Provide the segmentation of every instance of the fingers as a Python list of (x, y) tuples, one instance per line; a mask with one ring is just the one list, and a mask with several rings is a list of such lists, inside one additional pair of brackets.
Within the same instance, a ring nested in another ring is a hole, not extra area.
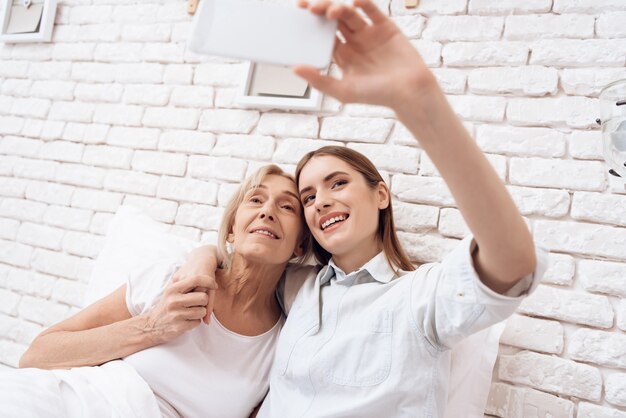
[(303, 78), (314, 88), (324, 93), (332, 96), (345, 103), (347, 97), (345, 97), (343, 86), (338, 79), (320, 74), (319, 70), (313, 67), (304, 65), (297, 65), (293, 70), (295, 74)]
[(202, 287), (198, 287), (193, 290), (195, 292), (202, 292), (207, 295), (207, 301), (206, 305), (207, 311), (205, 317), (201, 319), (208, 325), (209, 324), (211, 315), (213, 311), (214, 302), (215, 298), (216, 291), (214, 290)]
[(177, 281), (172, 280), (171, 290), (175, 292), (182, 293), (187, 293), (195, 288), (199, 288), (201, 287), (209, 289), (217, 289), (218, 287), (216, 280), (213, 276), (205, 275), (197, 275)]
[(328, 9), (332, 4), (332, 0), (318, 0), (308, 5), (308, 9), (314, 14), (321, 16), (325, 15)]
[(333, 20), (338, 20), (340, 24), (342, 24), (353, 32), (359, 31), (368, 25), (366, 21), (359, 15), (354, 7), (344, 4), (333, 4), (326, 10), (326, 18)]
[(354, 33), (347, 25), (342, 22), (339, 22), (337, 28), (343, 39), (337, 38), (335, 45), (336, 46), (341, 43), (346, 43), (350, 42), (354, 35)]
[(357, 7), (363, 10), (367, 16), (372, 22), (374, 24), (382, 23), (388, 19), (386, 15), (382, 13), (382, 11), (370, 0), (354, 0), (354, 7)]
[(339, 67), (343, 69), (345, 65), (351, 61), (354, 57), (354, 52), (350, 46), (346, 43), (337, 42), (333, 51), (333, 58)]
[(181, 318), (182, 318), (189, 321), (192, 320), (198, 320), (198, 324), (206, 314), (206, 310), (207, 311), (205, 307), (191, 307), (193, 308), (188, 308), (181, 314)]
[(180, 302), (184, 308), (191, 307), (196, 307), (200, 306), (202, 307), (206, 307), (209, 301), (209, 295), (205, 292), (191, 292), (180, 296)]
[(204, 323), (209, 324), (211, 315), (213, 309), (215, 297), (215, 292), (218, 286), (213, 276), (198, 275), (192, 277), (176, 280), (176, 278), (172, 278), (172, 282), (166, 290), (166, 294), (177, 295), (172, 303), (176, 306), (185, 308), (201, 306), (205, 308), (205, 312), (200, 318)]
[(358, 13), (355, 8), (361, 8), (366, 16), (371, 20), (373, 24), (382, 23), (388, 19), (386, 15), (370, 0), (354, 0), (353, 5), (337, 3), (333, 3), (332, 0), (318, 0), (311, 3), (307, 0), (298, 0), (298, 6), (302, 8), (307, 8), (313, 13), (320, 16), (325, 15), (328, 19), (337, 20), (346, 24), (352, 31), (357, 31), (367, 26), (367, 22)]

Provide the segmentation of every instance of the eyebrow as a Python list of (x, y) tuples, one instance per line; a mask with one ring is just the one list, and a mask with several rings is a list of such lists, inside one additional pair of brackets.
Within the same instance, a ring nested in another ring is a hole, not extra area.
[[(300, 200), (298, 196), (294, 193), (288, 190), (284, 190), (282, 193), (294, 198), (295, 200), (299, 202)], [(257, 188), (262, 188), (266, 190), (267, 190), (267, 186), (263, 185), (264, 184), (260, 184), (255, 187)]]
[[(339, 175), (348, 175), (348, 173), (340, 171), (335, 171), (325, 176), (323, 181), (326, 182)], [(311, 185), (300, 190), (300, 196), (301, 196), (306, 192), (310, 191), (313, 187)]]

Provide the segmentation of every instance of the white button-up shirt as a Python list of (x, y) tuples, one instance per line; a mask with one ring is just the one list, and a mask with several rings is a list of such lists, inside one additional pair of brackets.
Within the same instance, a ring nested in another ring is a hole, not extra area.
[(450, 348), (465, 337), (506, 318), (513, 313), (525, 295), (535, 288), (546, 268), (546, 253), (537, 249), (537, 269), (506, 294), (517, 297), (500, 295), (483, 285), (474, 269), (471, 255), (474, 241), (468, 236), (442, 262), (422, 265), (416, 271), (395, 273), (381, 252), (354, 273), (346, 274), (332, 262), (317, 272), (302, 268), (290, 271), (284, 285), (283, 305), (289, 315), (278, 341), (275, 360), (270, 377), (270, 390), (259, 412), (258, 417), (292, 418), (299, 417), (441, 417), (446, 403), (450, 363)]

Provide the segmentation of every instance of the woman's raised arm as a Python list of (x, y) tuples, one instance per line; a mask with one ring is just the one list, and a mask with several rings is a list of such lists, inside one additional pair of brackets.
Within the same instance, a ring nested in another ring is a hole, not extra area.
[(313, 13), (340, 21), (338, 27), (346, 42), (336, 41), (334, 58), (342, 73), (341, 79), (322, 75), (313, 67), (297, 66), (294, 70), (314, 87), (347, 103), (356, 102), (387, 106), (394, 110), (400, 120), (411, 132), (431, 159), (446, 182), (477, 244), (477, 249), (473, 256), (475, 268), (483, 282), (496, 292), (504, 293), (522, 278), (535, 270), (536, 262), (534, 246), (530, 232), (505, 187), (486, 158), (467, 132), (448, 103), (434, 76), (411, 43), (391, 20), (378, 9), (371, 0), (354, 0), (354, 6), (365, 12), (370, 22), (363, 19), (352, 6), (332, 3), (328, 0), (322, 0), (310, 5), (306, 0), (300, 0), (300, 7), (308, 7)]
[(216, 246), (210, 245), (204, 245), (194, 249), (188, 254), (185, 262), (173, 275), (174, 280), (183, 280), (196, 277), (198, 279), (212, 283), (212, 287), (195, 289), (201, 291), (206, 291), (209, 297), (209, 301), (207, 305), (207, 311), (203, 321), (208, 324), (213, 308), (217, 286), (215, 279), (215, 273), (221, 262), (218, 251)]

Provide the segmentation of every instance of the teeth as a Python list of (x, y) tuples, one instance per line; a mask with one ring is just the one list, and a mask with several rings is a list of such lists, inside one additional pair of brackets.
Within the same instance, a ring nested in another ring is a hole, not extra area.
[(342, 215), (341, 215), (329, 219), (322, 224), (322, 229), (326, 229), (329, 226), (339, 221), (342, 221), (346, 219), (346, 216)]
[(266, 235), (270, 237), (275, 238), (274, 234), (271, 233), (271, 232), (264, 230), (257, 230), (253, 232), (256, 233)]

